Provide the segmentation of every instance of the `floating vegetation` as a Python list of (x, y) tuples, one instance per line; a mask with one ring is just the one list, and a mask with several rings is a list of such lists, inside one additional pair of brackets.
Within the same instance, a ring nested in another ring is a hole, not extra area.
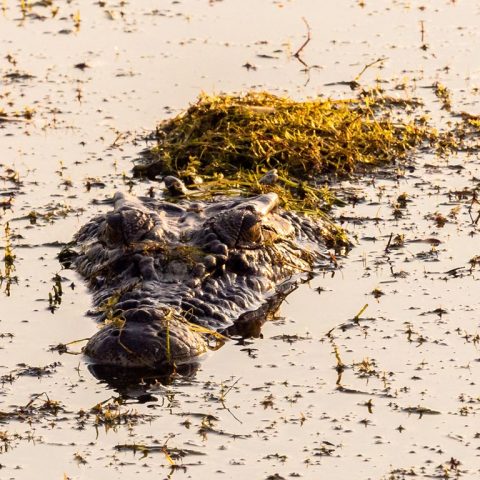
[[(85, 210), (82, 208), (75, 209), (66, 203), (51, 202), (43, 207), (43, 211), (39, 211), (41, 209), (31, 210), (27, 215), (20, 217), (14, 219), (19, 220), (27, 219), (32, 225), (51, 224), (60, 219), (66, 218), (70, 215), (81, 213)], [(68, 180), (61, 183), (68, 189)]]
[(50, 364), (43, 366), (32, 366), (22, 363), (17, 364), (17, 367), (6, 374), (0, 376), (0, 381), (2, 384), (7, 383), (12, 383), (19, 377), (25, 376), (32, 377), (40, 378), (46, 376), (50, 376), (57, 372), (57, 367), (62, 366), (61, 362), (54, 362)]
[(176, 460), (181, 460), (185, 457), (190, 456), (202, 456), (207, 455), (203, 452), (198, 450), (171, 447), (167, 447), (166, 442), (162, 445), (156, 444), (149, 445), (145, 444), (119, 444), (114, 447), (118, 452), (129, 451), (134, 453), (141, 452), (143, 458), (152, 453), (159, 452), (163, 454), (170, 465), (174, 465)]
[(54, 283), (52, 287), (52, 291), (48, 294), (49, 306), (49, 310), (53, 313), (58, 309), (62, 301), (63, 291), (61, 283), (61, 277), (56, 273), (53, 280)]
[(382, 162), (392, 162), (407, 155), (412, 148), (427, 138), (428, 131), (412, 122), (401, 124), (391, 122), (387, 115), (382, 116), (386, 99), (371, 95), (364, 98), (341, 100), (322, 99), (300, 102), (266, 93), (250, 92), (243, 96), (226, 95), (216, 96), (203, 95), (184, 113), (159, 125), (157, 132), (158, 144), (149, 151), (151, 164), (144, 166), (137, 166), (135, 171), (149, 175), (168, 172), (180, 173), (185, 178), (195, 173), (213, 176), (221, 172), (228, 178), (244, 170), (255, 172), (277, 168), (300, 179), (312, 179), (315, 175), (332, 172), (341, 173), (350, 173), (360, 164), (378, 164)]
[(421, 419), (424, 415), (439, 415), (442, 413), (439, 411), (435, 410), (425, 407), (420, 406), (416, 406), (412, 407), (405, 407), (400, 410), (409, 414), (418, 414)]
[(452, 108), (451, 93), (449, 89), (444, 85), (438, 82), (433, 85), (434, 93), (439, 100), (442, 104), (442, 109), (446, 110), (446, 111), (450, 112)]
[(202, 96), (185, 112), (160, 124), (156, 131), (157, 144), (146, 152), (147, 162), (135, 166), (134, 171), (136, 175), (152, 178), (160, 174), (175, 174), (197, 189), (216, 193), (236, 189), (254, 194), (269, 191), (277, 191), (285, 208), (314, 213), (333, 204), (337, 200), (325, 184), (332, 175), (348, 175), (362, 166), (388, 164), (404, 159), (419, 145), (435, 138), (434, 132), (415, 118), (402, 123), (393, 118), (392, 110), (405, 107), (407, 102), (414, 110), (420, 103), (406, 101), (399, 103), (373, 89), (356, 98), (343, 100), (319, 99), (299, 102), (265, 92), (250, 92), (244, 95)]
[(73, 13), (72, 17), (75, 29), (75, 31), (79, 31), (81, 23), (81, 20), (80, 11), (78, 10)]
[(13, 251), (11, 240), (11, 231), (8, 221), (5, 225), (4, 232), (5, 244), (3, 261), (4, 263), (4, 268), (3, 273), (0, 268), (0, 286), (5, 285), (4, 291), (6, 296), (10, 296), (12, 283), (17, 283), (18, 281), (17, 277), (12, 274), (15, 270), (15, 261), (16, 257)]
[(26, 120), (31, 120), (35, 114), (36, 112), (37, 111), (33, 108), (28, 106), (25, 106), (22, 113), (20, 114), (19, 115), (19, 116), (23, 116)]
[[(122, 408), (123, 404), (122, 399), (112, 397), (112, 398), (98, 404), (91, 408), (90, 413), (95, 416), (94, 422), (95, 426), (104, 426), (107, 431), (110, 429), (116, 430), (119, 425), (126, 425), (130, 426), (135, 425), (145, 417), (133, 409)], [(88, 413), (84, 411), (79, 411), (78, 414), (79, 419), (88, 416)]]

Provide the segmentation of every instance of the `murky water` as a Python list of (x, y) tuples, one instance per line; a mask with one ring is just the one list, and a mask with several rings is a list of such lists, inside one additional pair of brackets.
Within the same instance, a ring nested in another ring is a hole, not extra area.
[[(478, 188), (480, 175), (477, 155), (443, 159), (427, 156), (416, 158), (413, 169), (398, 170), (396, 178), (383, 179), (367, 176), (354, 185), (364, 201), (335, 211), (357, 243), (334, 277), (319, 276), (290, 295), (277, 320), (264, 326), (263, 337), (240, 346), (231, 342), (205, 359), (194, 378), (146, 390), (128, 391), (129, 401), (119, 406), (109, 398), (119, 394), (91, 376), (82, 357), (50, 351), (49, 347), (90, 336), (98, 327), (85, 313), (91, 304), (89, 294), (75, 273), (61, 270), (56, 258), (59, 249), (90, 216), (107, 207), (93, 203), (122, 188), (141, 195), (151, 187), (147, 181), (131, 183), (130, 168), (144, 142), (138, 139), (158, 122), (187, 106), (201, 92), (236, 92), (255, 87), (302, 98), (320, 95), (349, 96), (348, 88), (334, 83), (353, 80), (365, 66), (384, 56), (386, 60), (367, 69), (358, 81), (368, 86), (381, 79), (383, 87), (399, 96), (423, 98), (438, 124), (448, 120), (429, 88), (437, 80), (452, 89), (454, 111), (478, 112), (479, 66), (476, 59), (479, 36), (480, 7), (474, 0), (389, 1), (240, 1), (32, 2), (5, 1), (0, 23), (0, 107), (8, 116), (0, 119), (0, 158), (1, 246), (11, 245), (15, 258), (11, 284), (4, 280), (0, 300), (0, 477), (8, 479), (55, 478), (247, 478), (405, 479), (409, 478), (478, 478), (480, 474), (479, 377), (480, 370), (478, 273), (468, 262), (479, 253), (476, 220), (480, 210), (470, 196), (453, 193)], [(52, 314), (49, 304), (57, 273), (62, 277), (63, 299)], [(292, 56), (306, 38), (304, 17), (311, 28), (311, 41), (300, 54), (308, 69)], [(394, 216), (396, 198), (406, 191), (409, 202)], [(106, 401), (103, 410), (91, 411), (96, 404)], [(357, 323), (352, 319), (367, 304)]]

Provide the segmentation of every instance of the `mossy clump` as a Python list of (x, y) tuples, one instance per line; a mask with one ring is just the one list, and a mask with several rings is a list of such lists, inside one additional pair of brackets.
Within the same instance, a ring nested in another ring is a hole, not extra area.
[(390, 110), (379, 97), (370, 96), (343, 100), (319, 99), (300, 102), (264, 92), (251, 92), (241, 96), (231, 95), (208, 96), (204, 94), (185, 112), (160, 124), (157, 129), (157, 144), (148, 151), (149, 164), (135, 166), (136, 173), (151, 177), (163, 173), (173, 173), (184, 177), (194, 175), (215, 177), (220, 173), (230, 179), (237, 178), (238, 172), (260, 173), (276, 167), (287, 178), (306, 180), (318, 179), (320, 175), (327, 173), (345, 174), (353, 171), (360, 165), (391, 162), (404, 157), (417, 145), (427, 138), (426, 127), (411, 122), (403, 124), (390, 119)]

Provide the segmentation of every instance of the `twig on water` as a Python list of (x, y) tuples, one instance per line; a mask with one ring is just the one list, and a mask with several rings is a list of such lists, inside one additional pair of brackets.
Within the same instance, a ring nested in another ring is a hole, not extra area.
[(428, 45), (425, 41), (425, 23), (422, 19), (422, 21), (420, 21), (420, 28), (421, 40), (421, 44), (420, 48), (425, 51), (428, 50)]
[(385, 248), (385, 253), (388, 253), (389, 251), (390, 246), (392, 241), (393, 236), (393, 232), (392, 232), (389, 237), (388, 243), (387, 244)]
[(353, 319), (354, 322), (358, 323), (360, 318), (360, 317), (368, 307), (370, 305), (366, 304), (365, 304), (355, 316)]
[(307, 28), (307, 37), (305, 41), (304, 42), (293, 55), (293, 57), (297, 58), (298, 61), (308, 69), (309, 67), (305, 61), (301, 58), (300, 54), (311, 40), (311, 29), (309, 24), (306, 19), (303, 16), (302, 19), (305, 24)]
[(370, 63), (365, 65), (358, 75), (355, 77), (354, 82), (358, 82), (358, 81), (363, 74), (364, 74), (367, 69), (373, 66), (386, 60), (388, 60), (388, 57), (382, 57)]
[(424, 44), (425, 35), (424, 20), (420, 21), (420, 27), (421, 39), (421, 43)]

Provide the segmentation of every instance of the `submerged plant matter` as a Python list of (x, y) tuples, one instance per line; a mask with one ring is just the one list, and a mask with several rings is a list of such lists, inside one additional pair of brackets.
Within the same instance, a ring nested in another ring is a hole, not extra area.
[[(134, 173), (152, 178), (159, 174), (174, 174), (195, 185), (200, 178), (204, 185), (195, 187), (204, 192), (215, 192), (236, 189), (253, 193), (276, 191), (283, 200), (284, 207), (311, 213), (331, 205), (335, 199), (325, 184), (326, 175), (351, 173), (360, 166), (388, 164), (404, 158), (423, 142), (432, 140), (434, 134), (419, 118), (402, 122), (391, 113), (395, 110), (418, 106), (418, 101), (401, 101), (380, 95), (377, 91), (371, 91), (352, 99), (336, 100), (322, 98), (300, 102), (264, 92), (250, 92), (244, 95), (202, 96), (185, 112), (160, 124), (156, 131), (157, 144), (145, 153), (149, 162), (135, 166)], [(264, 174), (276, 168), (275, 181), (265, 181)]]

